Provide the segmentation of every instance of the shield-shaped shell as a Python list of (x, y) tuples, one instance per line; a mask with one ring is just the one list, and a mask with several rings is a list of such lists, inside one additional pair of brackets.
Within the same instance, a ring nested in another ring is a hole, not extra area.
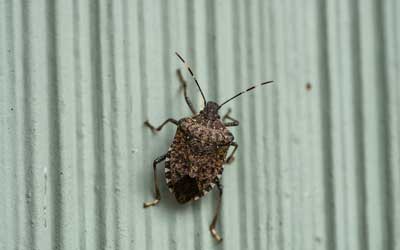
[(230, 143), (234, 140), (234, 137), (219, 119), (212, 121), (205, 119), (200, 114), (195, 116), (181, 119), (173, 141), (168, 151), (165, 163), (165, 171), (166, 181), (170, 191), (174, 194), (179, 203), (185, 203), (192, 200), (196, 200), (208, 193), (214, 187), (216, 183), (221, 177), (223, 170), (223, 166)]

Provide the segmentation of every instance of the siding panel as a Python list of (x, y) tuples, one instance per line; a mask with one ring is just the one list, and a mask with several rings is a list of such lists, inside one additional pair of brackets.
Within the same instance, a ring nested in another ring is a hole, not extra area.
[[(0, 1), (0, 139), (1, 143), (0, 196), (0, 249), (274, 249), (400, 249), (400, 171), (400, 85), (400, 61), (399, 2), (393, 0), (382, 2), (377, 0), (333, 1), (253, 0), (245, 2), (237, 0), (121, 1), (4, 1)], [(224, 193), (221, 218), (218, 227), (225, 241), (217, 246), (208, 231), (218, 195), (214, 191), (199, 202), (182, 206), (178, 205), (168, 191), (162, 178), (163, 167), (159, 169), (162, 200), (158, 207), (143, 210), (142, 203), (153, 196), (152, 160), (166, 152), (174, 134), (174, 125), (168, 125), (156, 136), (142, 126), (146, 119), (157, 125), (169, 117), (178, 118), (189, 115), (176, 75), (176, 69), (182, 69), (189, 85), (189, 94), (197, 109), (201, 108), (202, 100), (188, 73), (173, 54), (179, 51), (192, 67), (208, 99), (220, 102), (252, 84), (267, 80), (276, 80), (273, 84), (241, 97), (222, 109), (222, 115), (231, 107), (233, 116), (240, 120), (240, 126), (232, 129), (240, 146), (234, 163), (226, 167), (224, 174)]]

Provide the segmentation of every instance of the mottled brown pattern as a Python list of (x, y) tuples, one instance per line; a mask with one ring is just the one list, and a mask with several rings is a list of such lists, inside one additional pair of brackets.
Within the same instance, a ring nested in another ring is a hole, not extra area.
[[(220, 177), (223, 171), (223, 166), (230, 143), (234, 139), (232, 135), (219, 119), (212, 121), (204, 119), (201, 114), (189, 118), (184, 118), (180, 120), (173, 142), (168, 151), (165, 166), (165, 173), (167, 181), (167, 185), (174, 194), (178, 201), (183, 203), (203, 196), (210, 191)], [(195, 189), (200, 191), (198, 193), (194, 192), (183, 192), (180, 185), (176, 185), (181, 179), (188, 177), (192, 179), (185, 179), (192, 184), (195, 182)]]

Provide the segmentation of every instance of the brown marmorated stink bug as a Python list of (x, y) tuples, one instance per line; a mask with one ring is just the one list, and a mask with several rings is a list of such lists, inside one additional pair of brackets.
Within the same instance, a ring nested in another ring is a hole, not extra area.
[[(222, 240), (215, 228), (221, 206), (222, 188), (220, 182), (224, 166), (222, 165), (231, 163), (234, 159), (234, 155), (239, 145), (234, 141), (234, 137), (227, 127), (234, 126), (238, 126), (239, 122), (230, 116), (231, 109), (221, 119), (217, 111), (228, 102), (246, 92), (254, 89), (257, 86), (252, 86), (230, 98), (219, 105), (211, 101), (207, 102), (198, 82), (189, 66), (180, 55), (176, 53), (178, 57), (184, 64), (192, 76), (202, 96), (204, 103), (204, 108), (198, 115), (193, 105), (187, 95), (187, 85), (179, 70), (177, 70), (178, 77), (182, 85), (185, 99), (193, 115), (182, 119), (178, 121), (174, 119), (170, 118), (157, 127), (155, 127), (146, 120), (144, 124), (154, 132), (160, 131), (165, 124), (170, 123), (177, 125), (176, 133), (167, 153), (155, 159), (153, 163), (155, 194), (155, 200), (143, 204), (145, 208), (158, 204), (161, 198), (157, 180), (156, 167), (160, 162), (165, 161), (165, 174), (166, 182), (170, 191), (174, 194), (177, 201), (182, 204), (191, 201), (196, 200), (203, 196), (217, 186), (219, 193), (217, 207), (211, 224), (209, 228), (212, 235), (218, 242)], [(234, 147), (229, 156), (226, 158), (227, 153), (230, 146)], [(274, 81), (269, 81), (260, 84), (260, 86)]]

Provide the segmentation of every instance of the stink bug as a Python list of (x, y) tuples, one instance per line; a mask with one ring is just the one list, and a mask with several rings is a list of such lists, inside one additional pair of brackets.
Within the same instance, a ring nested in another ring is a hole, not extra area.
[[(218, 242), (222, 240), (215, 228), (219, 213), (221, 204), (222, 192), (222, 187), (220, 183), (224, 165), (233, 162), (234, 155), (239, 145), (234, 141), (234, 137), (227, 127), (238, 126), (240, 122), (230, 116), (230, 109), (221, 119), (218, 112), (221, 107), (233, 99), (248, 91), (252, 90), (257, 86), (252, 86), (230, 98), (219, 105), (215, 102), (209, 101), (207, 102), (198, 82), (189, 66), (177, 52), (176, 54), (183, 63), (192, 76), (202, 96), (204, 103), (204, 108), (198, 114), (187, 95), (187, 85), (178, 69), (177, 74), (182, 86), (186, 102), (192, 112), (192, 116), (180, 119), (179, 121), (169, 118), (159, 126), (155, 127), (146, 120), (144, 124), (154, 132), (160, 131), (166, 123), (174, 123), (177, 127), (176, 133), (167, 153), (155, 159), (153, 163), (155, 194), (155, 200), (143, 204), (145, 208), (158, 204), (161, 198), (157, 180), (156, 167), (160, 162), (165, 161), (165, 177), (169, 189), (175, 196), (176, 200), (180, 203), (184, 203), (199, 199), (210, 191), (216, 186), (219, 191), (218, 204), (211, 224), (209, 228), (212, 235)], [(227, 157), (228, 150), (232, 145), (233, 149), (229, 156)], [(272, 82), (272, 81), (260, 83), (260, 86)]]

